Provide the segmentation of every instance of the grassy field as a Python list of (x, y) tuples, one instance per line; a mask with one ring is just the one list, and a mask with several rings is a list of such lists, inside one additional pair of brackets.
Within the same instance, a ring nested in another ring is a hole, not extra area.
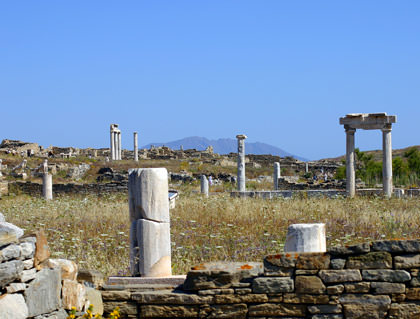
[[(341, 245), (386, 238), (420, 238), (420, 199), (396, 199), (386, 200), (378, 198), (338, 199), (277, 199), (273, 200), (253, 199), (233, 199), (225, 192), (206, 198), (185, 188), (181, 193), (175, 209), (171, 210), (172, 261), (174, 274), (185, 274), (193, 265), (206, 261), (224, 260), (239, 261), (261, 261), (265, 255), (282, 251), (288, 225), (295, 223), (306, 223), (321, 222), (326, 223), (328, 246)], [(26, 233), (42, 228), (46, 230), (53, 257), (75, 260), (81, 267), (100, 270), (106, 275), (128, 275), (128, 209), (127, 196), (121, 194), (100, 197), (61, 196), (50, 202), (46, 202), (40, 198), (21, 195), (5, 197), (0, 200), (0, 211), (6, 216), (6, 220), (25, 229)]]

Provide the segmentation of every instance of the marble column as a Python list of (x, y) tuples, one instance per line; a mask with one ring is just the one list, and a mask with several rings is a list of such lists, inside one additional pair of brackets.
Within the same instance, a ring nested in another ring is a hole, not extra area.
[(356, 129), (350, 127), (346, 125), (345, 127), (346, 135), (346, 186), (347, 196), (351, 198), (355, 197), (355, 160), (354, 162), (355, 156), (355, 139), (354, 137)]
[(111, 130), (110, 135), (110, 154), (111, 160), (115, 160), (115, 139), (114, 135), (115, 135), (114, 131)]
[(138, 168), (129, 170), (128, 191), (129, 199), (130, 229), (130, 268), (133, 276), (156, 277), (171, 276), (171, 255), (170, 224), (168, 190), (168, 174), (166, 168)]
[(138, 161), (138, 133), (136, 132), (135, 131), (133, 135), (134, 139), (134, 160), (137, 161)]
[(309, 166), (307, 162), (305, 164), (305, 173), (307, 174), (309, 171)]
[(288, 227), (284, 248), (284, 252), (326, 252), (326, 245), (325, 224), (321, 223), (316, 224), (293, 224)]
[(115, 145), (113, 155), (113, 160), (118, 160), (118, 139), (117, 132), (114, 132), (113, 137), (114, 135), (114, 147)]
[(392, 129), (391, 125), (382, 128), (383, 138), (383, 188), (384, 196), (390, 198), (393, 192), (392, 169), (392, 150), (391, 133)]
[(244, 192), (246, 189), (245, 165), (245, 139), (248, 137), (245, 135), (237, 135), (236, 137), (238, 141), (238, 153), (237, 174), (237, 187), (238, 191)]
[(53, 196), (52, 191), (52, 175), (47, 173), (44, 173), (43, 176), (43, 185), (42, 190), (43, 198), (46, 200), (52, 200)]
[(274, 165), (274, 171), (273, 178), (274, 186), (274, 190), (278, 190), (279, 189), (278, 184), (278, 180), (281, 176), (280, 168), (280, 164), (279, 162), (275, 162)]
[(122, 158), (122, 152), (121, 133), (119, 130), (117, 134), (118, 136), (118, 160), (121, 160)]
[(201, 186), (201, 194), (204, 194), (207, 198), (209, 195), (209, 183), (207, 178), (204, 174), (203, 176), (202, 174), (200, 182)]
[(2, 171), (2, 159), (0, 159), (0, 180), (3, 176)]

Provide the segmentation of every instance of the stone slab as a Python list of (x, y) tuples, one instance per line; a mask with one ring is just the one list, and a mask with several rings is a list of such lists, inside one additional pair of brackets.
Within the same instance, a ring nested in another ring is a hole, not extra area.
[(143, 285), (147, 286), (154, 285), (163, 285), (169, 288), (174, 288), (178, 286), (183, 284), (187, 276), (185, 275), (174, 275), (176, 276), (158, 277), (132, 277), (112, 276), (108, 278), (107, 285)]
[(28, 316), (28, 308), (22, 295), (20, 294), (6, 294), (0, 296), (0, 319), (26, 319)]

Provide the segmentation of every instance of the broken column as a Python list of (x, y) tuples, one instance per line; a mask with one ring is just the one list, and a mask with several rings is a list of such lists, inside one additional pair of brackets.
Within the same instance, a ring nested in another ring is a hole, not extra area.
[(278, 190), (279, 189), (278, 185), (278, 181), (281, 176), (280, 168), (280, 164), (279, 162), (275, 162), (274, 165), (273, 181), (274, 183), (274, 190)]
[(236, 137), (238, 141), (238, 154), (237, 175), (237, 187), (238, 191), (244, 192), (246, 189), (245, 165), (245, 139), (248, 137), (245, 135), (237, 135)]
[(43, 174), (43, 179), (42, 194), (44, 199), (47, 200), (52, 200), (53, 196), (52, 189), (52, 175), (47, 173), (46, 173)]
[(168, 174), (166, 168), (138, 168), (129, 170), (129, 182), (128, 186), (129, 194), (130, 230), (130, 265), (132, 276), (156, 277), (171, 276), (171, 252), (170, 229), (169, 207), (168, 194)]
[(284, 252), (326, 252), (326, 243), (325, 228), (325, 224), (321, 223), (315, 224), (293, 224), (288, 227), (284, 249)]
[(133, 133), (134, 141), (134, 160), (137, 161), (138, 161), (138, 133), (136, 132)]
[(0, 180), (3, 176), (2, 171), (2, 159), (0, 159)]
[(209, 195), (209, 183), (207, 177), (204, 175), (202, 175), (201, 178), (201, 194), (204, 194), (207, 198)]
[(392, 149), (391, 134), (392, 128), (391, 123), (382, 128), (383, 138), (383, 187), (384, 195), (389, 198), (391, 197), (393, 192), (392, 179)]

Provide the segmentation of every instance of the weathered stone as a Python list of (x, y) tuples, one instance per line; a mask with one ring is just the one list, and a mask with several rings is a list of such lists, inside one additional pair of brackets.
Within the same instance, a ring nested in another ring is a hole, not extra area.
[(232, 262), (211, 262), (197, 265), (189, 272), (183, 286), (185, 290), (197, 290), (219, 288), (230, 288), (237, 284), (243, 280), (248, 280), (263, 273), (263, 268), (262, 263), (252, 262), (248, 263)]
[(372, 288), (374, 293), (377, 294), (385, 294), (404, 293), (405, 291), (405, 285), (400, 283), (377, 282), (372, 282), (371, 284), (371, 288)]
[(277, 266), (283, 268), (294, 268), (296, 265), (297, 260), (299, 256), (299, 253), (287, 253), (283, 254), (269, 255), (264, 258), (264, 266), (266, 266), (266, 264)]
[(384, 252), (372, 252), (358, 256), (350, 256), (347, 261), (346, 268), (351, 269), (388, 269), (392, 268), (392, 257), (390, 253)]
[(72, 261), (64, 259), (49, 259), (48, 262), (48, 266), (51, 268), (56, 268), (60, 269), (61, 273), (61, 276), (62, 280), (67, 279), (72, 280), (76, 280), (78, 268), (76, 263)]
[(420, 318), (420, 305), (418, 304), (410, 303), (406, 303), (404, 304), (392, 304), (389, 311), (389, 319), (409, 319)]
[(325, 283), (335, 283), (346, 282), (361, 281), (362, 277), (359, 270), (322, 270), (319, 272), (319, 276), (323, 281)]
[(10, 283), (6, 288), (7, 293), (11, 294), (17, 292), (24, 291), (26, 288), (26, 284), (24, 283)]
[(288, 227), (284, 249), (285, 252), (326, 252), (325, 224), (319, 223), (317, 224), (293, 224)]
[(60, 271), (57, 269), (43, 269), (36, 274), (36, 278), (31, 282), (25, 292), (25, 299), (28, 307), (29, 317), (33, 317), (42, 314), (51, 312), (59, 308), (61, 304), (60, 296), (61, 290), (61, 280)]
[(411, 278), (410, 274), (407, 271), (403, 270), (364, 270), (363, 269), (362, 274), (364, 280), (376, 281), (397, 282), (405, 282), (410, 280)]
[(310, 306), (308, 307), (308, 311), (312, 314), (337, 314), (341, 313), (342, 309), (342, 306), (338, 304), (339, 305), (318, 305)]
[(170, 224), (165, 222), (157, 222), (144, 219), (139, 219), (137, 222), (137, 241), (139, 249), (139, 256), (140, 260), (139, 265), (139, 272), (141, 276), (150, 277), (162, 277), (171, 275), (171, 252), (170, 229)]
[(329, 303), (329, 296), (327, 295), (319, 295), (301, 294), (289, 293), (285, 293), (283, 296), (283, 301), (284, 303), (299, 304), (325, 304)]
[(34, 267), (34, 259), (32, 258), (30, 259), (24, 260), (23, 263), (24, 269), (26, 270), (30, 269)]
[(94, 313), (102, 315), (104, 311), (103, 303), (101, 293), (100, 291), (90, 287), (85, 287), (86, 291), (86, 297), (87, 303), (88, 305), (92, 304), (93, 305)]
[(28, 308), (22, 295), (20, 294), (5, 294), (0, 296), (0, 319), (26, 319), (28, 316)]
[(22, 242), (24, 243), (20, 243), (21, 252), (21, 256), (25, 259), (32, 258), (34, 257), (35, 249), (35, 244), (31, 242)]
[(370, 282), (358, 282), (356, 283), (348, 283), (344, 284), (345, 289), (346, 293), (365, 293), (369, 292), (370, 288)]
[(241, 318), (247, 318), (247, 305), (245, 304), (235, 304), (233, 305), (212, 305), (205, 311), (209, 314), (205, 317), (207, 318)]
[(395, 294), (391, 294), (391, 297), (392, 303), (400, 303), (404, 301), (405, 301), (406, 297), (407, 296), (403, 293), (399, 293)]
[(34, 258), (34, 266), (36, 267), (44, 261), (48, 259), (50, 256), (50, 252), (46, 236), (43, 230), (42, 229), (36, 233), (36, 246)]
[(34, 317), (34, 319), (67, 319), (68, 317), (68, 316), (67, 312), (63, 309), (62, 308), (58, 310), (51, 313), (47, 314), (44, 316), (42, 315)]
[(277, 293), (290, 292), (294, 291), (294, 283), (291, 278), (283, 277), (258, 277), (260, 278), (255, 278), (253, 282), (252, 287), (254, 293)]
[(302, 275), (316, 275), (318, 272), (318, 270), (303, 270), (298, 269), (295, 271), (295, 275), (297, 276)]
[(319, 277), (315, 276), (297, 276), (295, 279), (295, 288), (297, 293), (306, 294), (321, 294), (325, 293), (326, 289), (325, 286)]
[(23, 271), (23, 262), (19, 260), (15, 260), (6, 262), (0, 264), (0, 288), (4, 288), (5, 286), (19, 277)]
[(268, 298), (266, 294), (255, 294), (249, 293), (251, 294), (241, 295), (218, 295), (214, 296), (213, 302), (216, 304), (223, 304), (242, 303), (260, 303), (267, 302)]
[[(101, 292), (103, 300), (109, 301), (107, 300), (130, 300), (131, 298), (131, 292), (127, 290), (102, 290)], [(134, 300), (138, 300), (140, 299), (136, 299)]]
[(384, 251), (396, 253), (416, 253), (420, 252), (420, 241), (418, 240), (385, 240), (383, 241), (376, 241), (372, 243), (372, 250), (377, 251)]
[(104, 276), (100, 271), (94, 270), (83, 269), (79, 269), (77, 275), (77, 281), (86, 285), (85, 283), (97, 289), (103, 285), (104, 281)]
[(140, 317), (143, 318), (176, 318), (180, 317), (185, 318), (197, 318), (199, 313), (199, 306), (195, 305), (182, 306), (180, 305), (142, 305), (140, 308)]
[(395, 267), (397, 269), (402, 269), (419, 268), (420, 266), (420, 254), (409, 254), (411, 255), (396, 256), (394, 257)]
[(420, 288), (407, 288), (406, 291), (406, 299), (409, 300), (420, 300)]
[(329, 255), (325, 253), (300, 253), (296, 264), (296, 268), (299, 269), (305, 269), (309, 270), (310, 269), (314, 270), (323, 269), (327, 269), (329, 268), (330, 260), (330, 255)]
[(341, 319), (344, 317), (340, 314), (316, 314), (318, 315), (314, 315), (310, 318), (313, 319)]
[(328, 253), (331, 255), (338, 256), (344, 256), (349, 255), (366, 253), (370, 251), (370, 244), (368, 243), (363, 243), (359, 244), (350, 246), (338, 246), (332, 247), (328, 249)]
[(10, 243), (13, 243), (18, 241), (18, 240), (24, 233), (22, 229), (10, 223), (6, 222), (0, 222), (0, 247), (1, 247)]
[(0, 250), (0, 262), (19, 258), (21, 254), (21, 248), (20, 246), (15, 244), (10, 244), (12, 245), (9, 245)]
[(161, 291), (131, 292), (131, 299), (136, 301), (141, 304), (163, 304), (186, 305), (190, 305), (211, 303), (213, 300), (213, 296), (200, 296), (195, 294), (181, 293), (174, 293), (170, 291), (165, 290)]
[(235, 294), (241, 295), (250, 294), (252, 293), (252, 289), (250, 288), (236, 288), (234, 291)]
[(343, 304), (344, 310), (345, 318), (358, 318), (362, 319), (369, 318), (385, 318), (387, 311), (390, 307), (391, 301), (390, 297), (385, 295), (381, 295), (377, 296), (373, 295), (345, 295), (339, 298), (340, 303)]
[(19, 280), (23, 283), (27, 282), (34, 279), (36, 276), (37, 269), (33, 268), (28, 270), (23, 270), (20, 276), (19, 275)]
[(332, 295), (337, 294), (341, 294), (344, 290), (344, 285), (341, 284), (339, 285), (328, 286), (327, 289), (327, 294)]
[(71, 310), (74, 306), (77, 311), (81, 311), (85, 304), (86, 295), (86, 291), (85, 286), (75, 281), (67, 279), (63, 279), (62, 295), (63, 305), (64, 309)]
[(137, 315), (137, 304), (133, 302), (126, 302), (118, 301), (116, 302), (108, 302), (104, 303), (104, 313), (110, 313), (117, 307), (119, 307), (119, 311), (122, 318), (126, 316), (133, 315)]
[(344, 269), (346, 263), (346, 259), (334, 258), (336, 259), (331, 259), (330, 264), (330, 268), (335, 270)]
[(261, 317), (266, 316), (305, 316), (306, 312), (306, 306), (304, 305), (282, 304), (278, 304), (266, 303), (265, 304), (251, 305), (249, 306), (249, 310), (248, 314), (250, 317), (261, 316)]
[[(232, 294), (236, 291), (234, 289), (230, 288), (227, 288), (223, 289), (212, 289), (202, 290), (198, 291), (198, 295), (202, 296), (211, 295), (228, 294)], [(252, 291), (251, 289), (248, 290)]]

